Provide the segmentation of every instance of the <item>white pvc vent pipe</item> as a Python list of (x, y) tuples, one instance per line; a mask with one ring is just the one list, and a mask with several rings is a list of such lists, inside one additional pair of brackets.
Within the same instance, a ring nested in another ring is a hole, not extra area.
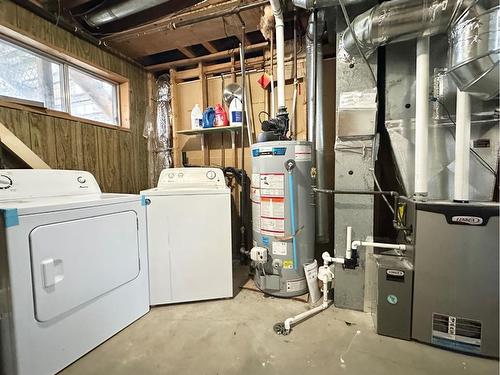
[(285, 98), (285, 71), (284, 62), (285, 58), (284, 53), (284, 26), (283, 13), (281, 7), (280, 0), (270, 0), (270, 2), (273, 12), (275, 20), (276, 36), (276, 43), (277, 65), (277, 78), (278, 110), (286, 107)]
[(416, 104), (415, 127), (415, 182), (414, 195), (416, 199), (425, 199), (428, 194), (428, 136), (429, 106), (429, 37), (426, 37), (417, 39), (416, 58)]
[(461, 202), (468, 202), (469, 198), (469, 151), (471, 124), (471, 108), (470, 95), (457, 89), (456, 120), (455, 158), (454, 194), (454, 200)]

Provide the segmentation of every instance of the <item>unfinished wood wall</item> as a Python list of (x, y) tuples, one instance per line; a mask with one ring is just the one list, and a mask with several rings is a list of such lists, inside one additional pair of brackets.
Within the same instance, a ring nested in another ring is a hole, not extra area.
[[(175, 102), (175, 114), (174, 125), (176, 131), (191, 129), (191, 110), (195, 104), (202, 105), (202, 84), (201, 80), (177, 83), (174, 88)], [(333, 143), (335, 120), (335, 62), (332, 58), (323, 62), (325, 79), (324, 86), (324, 114), (327, 137), (326, 143), (328, 148), (327, 152), (329, 159), (333, 154)], [(209, 150), (209, 164), (213, 166), (226, 166), (241, 167), (241, 149), (237, 151), (235, 156), (231, 149), (231, 140), (229, 132), (221, 134), (211, 134), (206, 136)], [(260, 132), (259, 112), (264, 111), (270, 112), (269, 96), (266, 90), (263, 90), (257, 82), (263, 72), (253, 72), (247, 75), (252, 105), (251, 118), (256, 135)], [(199, 136), (176, 135), (175, 149), (178, 153), (185, 152), (190, 165), (203, 165), (204, 163)], [(305, 80), (301, 80), (298, 92), (297, 103), (297, 139), (307, 139), (306, 88)], [(222, 77), (207, 78), (207, 104), (214, 106), (222, 101)], [(245, 168), (248, 174), (251, 175), (251, 151), (245, 142)], [(285, 89), (287, 106), (290, 111), (292, 107), (293, 85), (287, 84)], [(231, 82), (230, 76), (224, 76), (224, 84)], [(238, 132), (236, 143), (238, 150), (240, 146), (240, 137)], [(175, 159), (178, 167), (181, 159), (180, 157)], [(240, 77), (236, 80), (241, 83)]]
[(147, 187), (147, 149), (146, 142), (142, 135), (146, 108), (149, 103), (148, 83), (148, 75), (143, 69), (78, 38), (9, 1), (0, 0), (0, 24), (13, 29), (29, 37), (61, 50), (74, 57), (83, 59), (97, 66), (125, 77), (130, 81), (130, 130), (105, 128), (79, 121), (58, 118), (30, 111), (26, 108), (17, 109), (0, 106), (0, 121), (48, 164), (53, 168), (87, 170), (95, 175), (103, 191), (110, 192), (137, 192)]

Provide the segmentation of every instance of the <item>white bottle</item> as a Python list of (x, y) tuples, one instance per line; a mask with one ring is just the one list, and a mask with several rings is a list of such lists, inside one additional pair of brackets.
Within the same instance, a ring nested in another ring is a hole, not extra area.
[(243, 122), (242, 104), (240, 100), (238, 98), (234, 98), (231, 102), (229, 108), (229, 118), (230, 126), (242, 126)]
[(198, 104), (197, 105), (196, 103), (191, 112), (191, 123), (192, 129), (197, 129), (202, 128), (203, 114)]

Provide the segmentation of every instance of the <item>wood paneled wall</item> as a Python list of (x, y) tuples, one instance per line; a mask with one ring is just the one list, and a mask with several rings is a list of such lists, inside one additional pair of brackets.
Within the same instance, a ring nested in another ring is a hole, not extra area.
[[(191, 110), (195, 104), (202, 105), (202, 84), (199, 79), (187, 82), (177, 83), (175, 89), (175, 113), (174, 126), (176, 131), (191, 129)], [(335, 131), (335, 59), (323, 60), (323, 66), (325, 79), (324, 86), (324, 116), (327, 139), (325, 141), (327, 160), (333, 172), (333, 143)], [(209, 150), (209, 164), (213, 166), (226, 166), (241, 167), (240, 137), (238, 132), (236, 139), (237, 152), (235, 156), (231, 149), (231, 139), (228, 133), (222, 134), (212, 134), (206, 136)], [(252, 72), (247, 75), (248, 79), (247, 84), (250, 88), (249, 93), (252, 104), (252, 109), (250, 117), (256, 136), (260, 131), (259, 113), (263, 111), (270, 112), (270, 100), (268, 92), (260, 87), (257, 81), (263, 72)], [(176, 152), (185, 152), (190, 165), (203, 165), (203, 155), (199, 136), (193, 136), (177, 135), (174, 147)], [(297, 140), (307, 140), (306, 84), (305, 79), (300, 81), (297, 99)], [(222, 91), (223, 83), (220, 77), (207, 78), (207, 104), (213, 106), (222, 101)], [(287, 84), (285, 88), (286, 105), (291, 111), (293, 94), (293, 84)], [(245, 142), (245, 168), (248, 174), (251, 175), (251, 150)], [(226, 85), (231, 82), (231, 78), (225, 75), (224, 84)], [(329, 186), (334, 184), (329, 177)], [(241, 84), (239, 76), (237, 81)], [(262, 115), (263, 120), (267, 117)], [(177, 161), (181, 160), (180, 155)]]
[(60, 50), (76, 58), (84, 59), (90, 63), (125, 77), (129, 80), (130, 96), (130, 130), (105, 128), (79, 121), (59, 118), (26, 110), (0, 106), (0, 121), (48, 164), (53, 168), (66, 169), (82, 169), (94, 173), (103, 191), (110, 192), (136, 193), (147, 187), (147, 141), (142, 137), (146, 109), (149, 103), (148, 80), (152, 78), (141, 68), (77, 37), (46, 21), (9, 1), (0, 0), (0, 24), (15, 29), (29, 37)]

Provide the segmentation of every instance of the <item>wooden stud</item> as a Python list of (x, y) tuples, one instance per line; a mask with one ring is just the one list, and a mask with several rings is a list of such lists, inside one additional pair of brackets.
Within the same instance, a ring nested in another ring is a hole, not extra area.
[[(201, 95), (202, 111), (208, 106), (208, 88), (206, 76), (204, 73), (204, 67), (202, 61), (198, 65), (198, 76), (201, 83)], [(203, 154), (203, 165), (210, 165), (210, 147), (209, 138), (202, 135), (201, 139)]]
[(179, 136), (177, 135), (177, 131), (180, 130), (178, 123), (179, 117), (178, 113), (177, 98), (177, 88), (176, 75), (177, 73), (175, 69), (170, 69), (169, 76), (170, 74), (171, 90), (171, 100), (172, 122), (173, 144), (173, 152), (174, 166), (179, 167), (182, 165), (181, 150), (179, 146)]

